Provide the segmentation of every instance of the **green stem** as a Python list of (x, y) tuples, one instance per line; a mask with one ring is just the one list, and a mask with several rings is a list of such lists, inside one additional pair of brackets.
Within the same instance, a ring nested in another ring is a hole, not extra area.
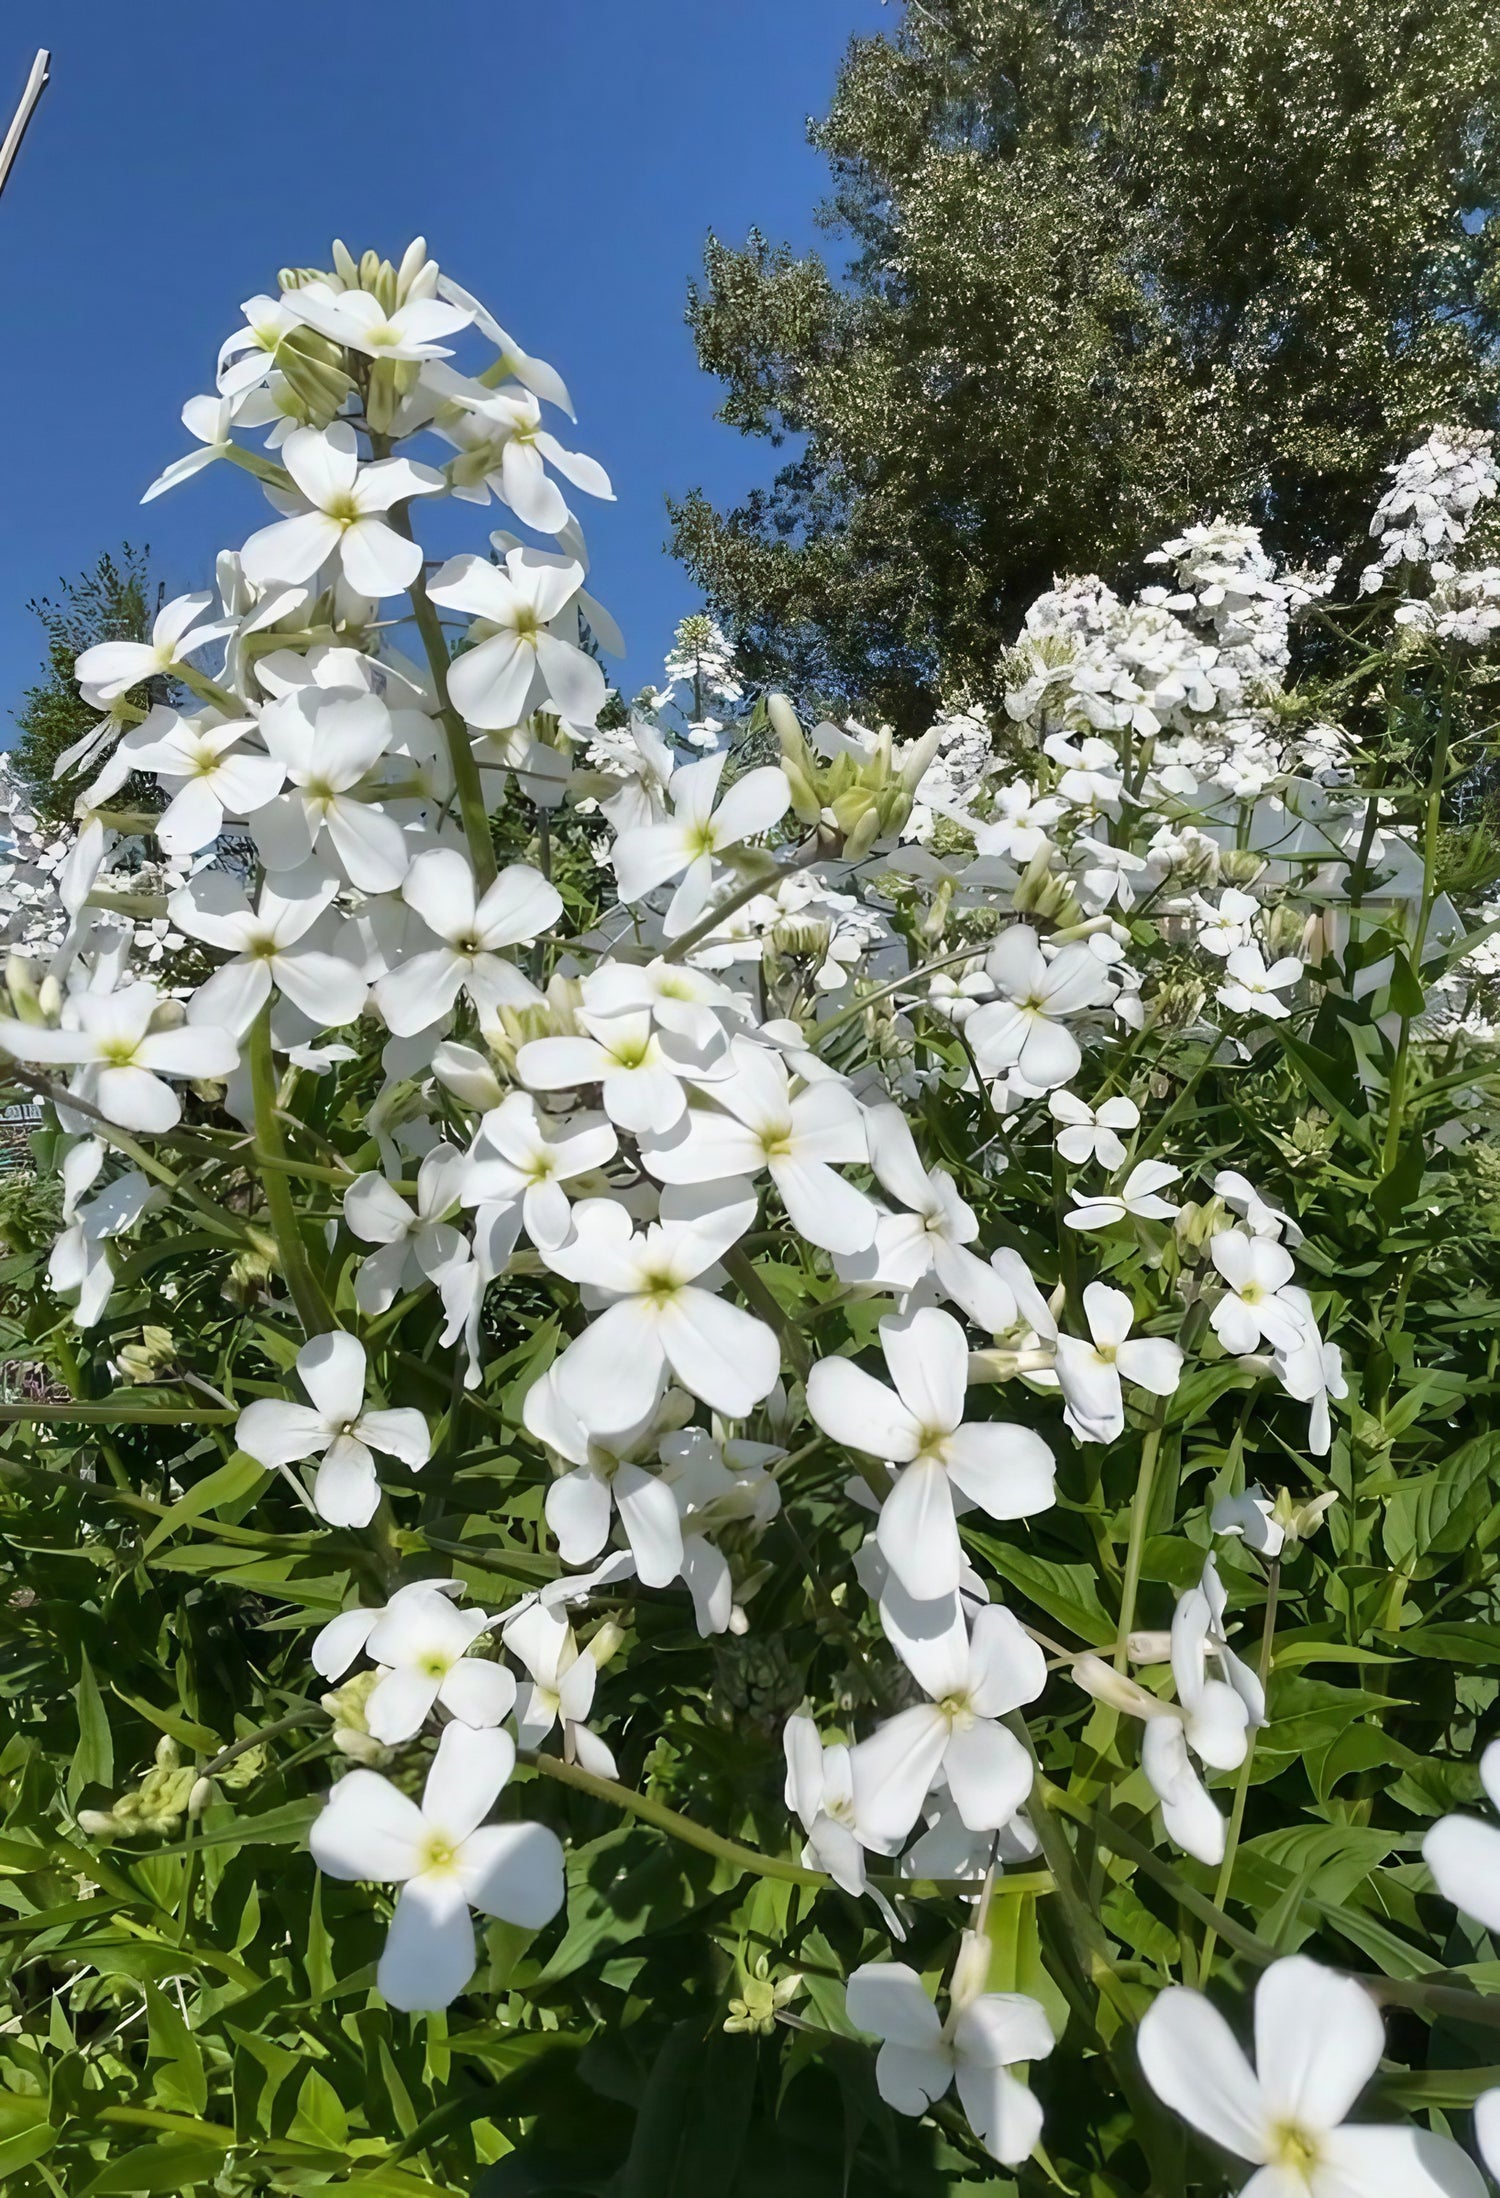
[[(308, 1262), (289, 1181), (274, 1167), (263, 1174), (262, 1185), (277, 1244), (281, 1268), (304, 1332), (310, 1338), (329, 1331), (335, 1324)], [(287, 1160), (277, 1113), (277, 1096), (270, 1030), (269, 1000), (258, 1015), (249, 1036), (248, 1049), (255, 1122), (255, 1146), (277, 1160)]]
[[(1223, 1911), (1229, 1894), (1246, 1809), (1258, 1730), (1252, 1726), (1248, 1734), (1246, 1754), (1237, 1779), (1225, 1849), (1214, 1894), (1216, 1905)], [(1280, 1559), (1269, 1564), (1267, 1595), (1257, 1672), (1263, 1692), (1266, 1687), (1271, 1666), (1280, 1578)], [(1205, 1935), (1199, 1968), (1198, 1989), (1205, 1989), (1211, 1972), (1216, 1942), (1215, 1928), (1210, 1924)]]
[[(497, 868), (481, 777), (464, 720), (451, 701), (448, 687), (449, 653), (438, 615), (428, 594), (423, 573), (419, 570), (409, 588), (415, 622), (421, 637), (435, 687), (467, 845), (480, 894), (496, 881)], [(410, 519), (404, 508), (389, 515), (392, 524), (411, 539)]]
[(301, 1726), (326, 1721), (326, 1712), (310, 1706), (292, 1712), (261, 1729), (238, 1740), (218, 1753), (203, 1767), (202, 1776), (210, 1778), (254, 1747)]
[(778, 1335), (799, 1377), (805, 1380), (811, 1361), (806, 1341), (741, 1247), (737, 1245), (722, 1255), (721, 1262), (726, 1272), (736, 1284), (749, 1305)]
[(677, 1839), (747, 1872), (799, 1885), (822, 1888), (830, 1883), (826, 1876), (780, 1858), (770, 1857), (709, 1831), (667, 1807), (612, 1780), (599, 1777), (556, 1756), (523, 1749), (521, 1759), (549, 1777), (636, 1816)]
[(1135, 1493), (1132, 1502), (1125, 1568), (1122, 1586), (1119, 1626), (1113, 1661), (1116, 1671), (1125, 1671), (1128, 1661), (1128, 1638), (1133, 1629), (1149, 1514), (1162, 1431), (1160, 1404), (1155, 1407), (1152, 1423), (1146, 1429)]
[(662, 960), (673, 963), (680, 962), (728, 917), (760, 895), (773, 892), (782, 878), (808, 866), (819, 852), (815, 839), (785, 865), (774, 866), (745, 881), (707, 911), (696, 923), (664, 949)]
[(135, 1424), (183, 1425), (192, 1424), (212, 1425), (234, 1423), (240, 1415), (236, 1409), (221, 1410), (170, 1405), (132, 1408), (111, 1400), (100, 1402), (0, 1404), (0, 1424), (74, 1422), (114, 1425)]

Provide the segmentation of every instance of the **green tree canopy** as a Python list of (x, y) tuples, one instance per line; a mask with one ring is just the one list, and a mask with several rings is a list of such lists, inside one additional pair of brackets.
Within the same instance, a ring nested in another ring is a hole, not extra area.
[[(41, 816), (56, 822), (72, 815), (77, 783), (57, 784), (52, 774), (58, 757), (98, 722), (99, 714), (80, 694), (73, 672), (75, 658), (85, 649), (104, 640), (148, 640), (162, 591), (149, 572), (149, 550), (125, 543), (116, 554), (106, 553), (82, 573), (58, 583), (58, 595), (37, 597), (27, 605), (41, 623), (45, 644), (44, 676), (27, 690), (14, 715), (20, 733), (12, 754), (13, 765)], [(149, 682), (147, 700), (168, 700), (170, 682)]]
[(1315, 557), (1356, 549), (1382, 466), (1429, 423), (1489, 424), (1497, 399), (1497, 28), (1483, 0), (1369, 0), (1340, 11), (1311, 0), (1113, 0), (912, 0), (892, 34), (852, 43), (828, 117), (811, 132), (835, 171), (825, 224), (854, 247), (846, 280), (753, 232), (741, 251), (712, 236), (688, 309), (701, 363), (726, 385), (721, 419), (790, 451), (774, 482), (725, 512), (696, 492), (672, 507), (676, 549), (760, 674), (920, 721), (940, 686), (992, 695), (996, 657), (1030, 599), (1063, 569), (1127, 576), (1143, 546), (1183, 522), (1220, 513), (1259, 520), (1276, 550)]

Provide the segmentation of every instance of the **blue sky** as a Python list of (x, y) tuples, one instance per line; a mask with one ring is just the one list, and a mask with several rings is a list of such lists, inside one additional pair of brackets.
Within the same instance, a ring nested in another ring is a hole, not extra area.
[(261, 525), (268, 513), (248, 477), (219, 466), (141, 511), (139, 492), (188, 443), (177, 416), (184, 398), (210, 386), (217, 345), (281, 264), (326, 264), (330, 236), (397, 255), (414, 231), (529, 349), (554, 361), (570, 383), (580, 422), (566, 437), (608, 467), (619, 502), (585, 509), (596, 591), (618, 616), (629, 644), (626, 691), (653, 675), (673, 623), (695, 600), (665, 548), (664, 495), (699, 483), (720, 500), (767, 475), (769, 453), (712, 420), (718, 386), (697, 369), (681, 309), (709, 228), (737, 241), (751, 224), (807, 245), (828, 171), (804, 141), (806, 116), (824, 111), (848, 37), (891, 22), (877, 0), (442, 0), (427, 9), (400, 0), (248, 10), (177, 0), (10, 0), (0, 41), (0, 96), (7, 118), (38, 44), (52, 48), (54, 74), (0, 205), (0, 282), (10, 335), (0, 354), (0, 416), (7, 420), (7, 493), (0, 537), (0, 744), (11, 737), (8, 713), (39, 663), (38, 631), (24, 604), (125, 538), (147, 542), (171, 590), (208, 584), (215, 550)]

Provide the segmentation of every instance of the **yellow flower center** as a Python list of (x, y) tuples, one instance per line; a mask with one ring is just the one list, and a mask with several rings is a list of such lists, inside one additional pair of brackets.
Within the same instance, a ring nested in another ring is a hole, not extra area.
[(1307, 2179), (1318, 2165), (1321, 2154), (1316, 2138), (1298, 2124), (1286, 2123), (1277, 2126), (1272, 2134), (1269, 2164), (1286, 2169)]

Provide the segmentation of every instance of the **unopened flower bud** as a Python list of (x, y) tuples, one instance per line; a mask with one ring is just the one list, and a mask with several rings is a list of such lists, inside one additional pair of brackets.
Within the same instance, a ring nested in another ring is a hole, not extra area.
[(9, 997), (11, 1013), (18, 1019), (35, 1025), (45, 1020), (38, 996), (37, 985), (30, 958), (22, 953), (12, 953), (6, 958), (5, 985)]
[(1200, 1251), (1206, 1247), (1216, 1235), (1222, 1234), (1228, 1222), (1227, 1210), (1221, 1200), (1215, 1198), (1203, 1203), (1188, 1201), (1182, 1205), (1173, 1223), (1174, 1234), (1179, 1247), (1184, 1253)]
[(992, 1956), (992, 1946), (987, 1936), (967, 1928), (962, 1934), (949, 1986), (950, 2009), (955, 2016), (985, 1992), (988, 1982)]
[(625, 1630), (612, 1620), (605, 1620), (589, 1639), (586, 1651), (598, 1668), (602, 1669), (618, 1652), (626, 1639)]
[(213, 1779), (201, 1775), (195, 1781), (188, 1794), (186, 1812), (190, 1819), (197, 1820), (215, 1799), (216, 1791)]
[(1064, 926), (1077, 924), (1083, 913), (1066, 878), (1051, 871), (1049, 850), (1043, 846), (1029, 862), (1012, 895), (1013, 906), (1018, 913), (1034, 914), (1043, 920)]
[(1117, 1671), (1097, 1655), (1087, 1653), (1074, 1660), (1071, 1676), (1082, 1689), (1107, 1706), (1127, 1714), (1144, 1719), (1162, 1714), (1165, 1706), (1152, 1695), (1124, 1674)]
[(1243, 890), (1255, 882), (1266, 868), (1265, 858), (1247, 849), (1225, 849), (1220, 851), (1218, 865), (1220, 879), (1224, 884)]
[(1169, 1631), (1136, 1630), (1127, 1635), (1127, 1654), (1130, 1661), (1136, 1664), (1160, 1664), (1169, 1661), (1171, 1652), (1171, 1635)]

